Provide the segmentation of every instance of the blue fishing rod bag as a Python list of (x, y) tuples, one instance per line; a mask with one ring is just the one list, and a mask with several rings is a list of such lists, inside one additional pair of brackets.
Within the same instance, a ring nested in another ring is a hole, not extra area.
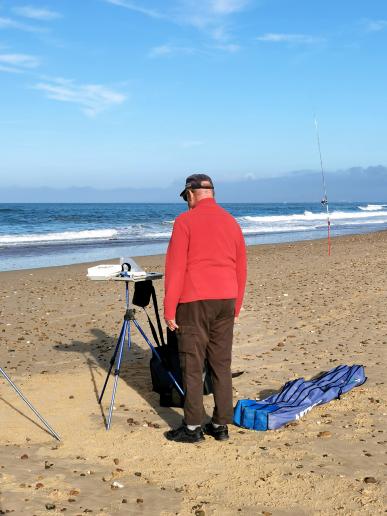
[(263, 400), (258, 401), (249, 399), (239, 400), (234, 410), (234, 424), (242, 427), (261, 431), (277, 429), (290, 422), (301, 418), (315, 406), (323, 404), (339, 397), (353, 388), (362, 385), (366, 380), (364, 367), (360, 365), (341, 365), (308, 382), (303, 378), (287, 382), (279, 392)]

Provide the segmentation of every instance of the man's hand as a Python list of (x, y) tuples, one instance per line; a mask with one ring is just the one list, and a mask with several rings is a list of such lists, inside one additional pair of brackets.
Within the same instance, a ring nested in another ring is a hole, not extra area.
[(179, 328), (175, 320), (171, 320), (165, 319), (166, 324), (171, 331), (174, 331)]

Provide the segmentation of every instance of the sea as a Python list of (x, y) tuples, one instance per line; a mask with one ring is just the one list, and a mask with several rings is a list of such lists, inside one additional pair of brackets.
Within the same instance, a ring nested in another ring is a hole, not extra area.
[[(88, 203), (70, 204), (27, 204), (0, 204), (0, 271), (7, 271), (96, 261), (100, 262), (125, 256), (138, 256), (165, 253), (175, 218), (187, 208), (184, 203), (168, 204), (143, 203), (97, 204)], [(237, 204), (229, 203), (221, 205), (236, 218), (242, 229), (248, 245), (299, 241), (326, 238), (327, 234), (327, 208), (319, 203), (293, 203)], [(375, 204), (367, 202), (347, 203), (330, 203), (331, 235), (336, 236), (369, 232), (387, 229), (387, 202)]]

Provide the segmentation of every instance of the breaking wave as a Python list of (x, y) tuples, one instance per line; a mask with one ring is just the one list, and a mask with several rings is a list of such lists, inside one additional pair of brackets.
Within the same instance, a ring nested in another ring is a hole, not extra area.
[(75, 241), (89, 240), (112, 239), (118, 234), (118, 231), (114, 229), (103, 229), (99, 230), (69, 231), (66, 232), (54, 233), (26, 234), (16, 235), (6, 235), (0, 236), (0, 244), (25, 244), (32, 243), (36, 244), (41, 243)]
[(366, 206), (358, 206), (359, 209), (363, 211), (375, 211), (384, 210), (382, 209), (387, 207), (387, 205), (386, 204), (369, 204)]

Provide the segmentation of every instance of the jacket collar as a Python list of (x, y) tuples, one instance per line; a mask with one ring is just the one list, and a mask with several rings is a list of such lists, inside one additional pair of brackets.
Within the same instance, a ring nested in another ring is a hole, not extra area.
[(196, 208), (200, 206), (211, 205), (217, 204), (214, 198), (206, 198), (199, 201), (198, 202), (195, 207)]

